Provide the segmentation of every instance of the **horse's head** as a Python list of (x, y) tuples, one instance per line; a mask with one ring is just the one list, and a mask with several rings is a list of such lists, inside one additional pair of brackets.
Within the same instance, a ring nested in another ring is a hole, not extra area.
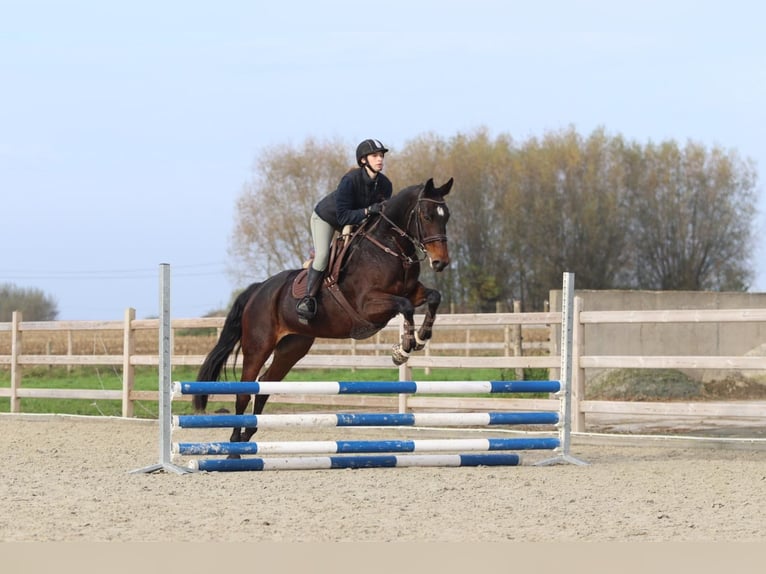
[(437, 188), (431, 178), (425, 184), (417, 199), (417, 203), (413, 212), (415, 229), (411, 229), (426, 251), (432, 269), (438, 272), (443, 270), (450, 262), (449, 252), (447, 242), (446, 226), (450, 216), (449, 210), (444, 198), (449, 192), (453, 184), (453, 178), (449, 179), (445, 184)]

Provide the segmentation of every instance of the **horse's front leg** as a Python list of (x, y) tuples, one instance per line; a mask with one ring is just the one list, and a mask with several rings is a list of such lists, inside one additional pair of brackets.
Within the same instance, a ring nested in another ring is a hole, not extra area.
[(423, 349), (432, 336), (432, 328), (436, 317), (436, 313), (441, 301), (441, 293), (432, 289), (425, 289), (425, 295), (427, 307), (424, 319), (419, 331), (415, 333), (415, 343), (414, 350), (419, 351)]
[(399, 366), (407, 362), (411, 352), (415, 346), (414, 319), (414, 314), (403, 314), (404, 320), (403, 331), (400, 343), (394, 345), (392, 349), (392, 358), (395, 365)]
[(398, 366), (407, 362), (409, 358), (410, 353), (415, 346), (414, 312), (414, 308), (409, 300), (403, 299), (399, 306), (399, 312), (403, 318), (403, 330), (400, 343), (393, 346), (392, 353), (392, 357), (394, 364)]

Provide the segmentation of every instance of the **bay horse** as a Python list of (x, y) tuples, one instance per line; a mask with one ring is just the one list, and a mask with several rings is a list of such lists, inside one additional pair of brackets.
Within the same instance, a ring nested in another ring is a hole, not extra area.
[[(294, 285), (298, 276), (305, 280), (305, 269), (285, 270), (261, 282), (252, 284), (236, 298), (227, 316), (217, 343), (206, 357), (198, 372), (197, 381), (217, 381), (231, 353), (242, 353), (241, 381), (281, 381), (300, 359), (308, 353), (316, 338), (367, 338), (381, 330), (398, 314), (403, 315), (404, 325), (400, 343), (394, 346), (391, 359), (399, 366), (408, 360), (410, 352), (422, 350), (430, 337), (441, 295), (437, 290), (425, 286), (419, 281), (420, 263), (427, 255), (432, 269), (440, 272), (450, 263), (446, 227), (450, 214), (445, 199), (453, 184), (452, 177), (442, 187), (435, 187), (432, 177), (425, 183), (404, 188), (385, 202), (380, 215), (369, 217), (354, 232), (343, 255), (331, 260), (317, 296), (318, 310), (316, 317), (307, 323), (302, 322), (296, 311), (297, 299), (302, 295)], [(230, 442), (247, 442), (255, 433), (257, 428), (234, 428)], [(236, 395), (235, 410), (238, 415), (244, 414), (250, 400), (250, 394)], [(205, 413), (208, 395), (194, 395), (193, 402), (195, 413)], [(416, 333), (414, 324), (414, 310), (423, 304), (427, 305), (423, 323)], [(261, 414), (270, 395), (254, 395), (253, 414)], [(273, 352), (272, 363), (260, 373)]]

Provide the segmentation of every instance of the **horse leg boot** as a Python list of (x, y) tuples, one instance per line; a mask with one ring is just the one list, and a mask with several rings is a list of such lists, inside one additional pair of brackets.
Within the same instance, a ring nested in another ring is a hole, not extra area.
[(306, 291), (306, 295), (300, 300), (296, 306), (296, 310), (300, 318), (306, 321), (313, 319), (316, 315), (317, 309), (316, 293), (321, 285), (321, 278), (324, 272), (316, 270), (313, 266), (309, 266), (308, 270)]

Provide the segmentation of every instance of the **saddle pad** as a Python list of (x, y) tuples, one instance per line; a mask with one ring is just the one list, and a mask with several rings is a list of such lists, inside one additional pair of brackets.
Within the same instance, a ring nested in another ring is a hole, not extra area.
[(307, 269), (305, 268), (298, 273), (292, 284), (292, 296), (299, 299), (305, 296), (307, 287)]

